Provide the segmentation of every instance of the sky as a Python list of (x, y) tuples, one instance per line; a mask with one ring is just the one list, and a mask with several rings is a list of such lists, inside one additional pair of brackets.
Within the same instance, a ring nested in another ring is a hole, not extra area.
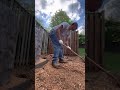
[(85, 0), (35, 0), (35, 12), (36, 20), (40, 22), (41, 22), (42, 26), (46, 29), (49, 28), (51, 18), (55, 13), (57, 11), (61, 9), (66, 12), (69, 17), (74, 21), (78, 22), (79, 27), (78, 28), (79, 32), (80, 31), (84, 29), (85, 17)]

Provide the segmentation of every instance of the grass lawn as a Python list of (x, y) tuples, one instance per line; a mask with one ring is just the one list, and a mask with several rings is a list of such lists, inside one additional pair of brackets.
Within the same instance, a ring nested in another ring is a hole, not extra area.
[(85, 48), (79, 48), (79, 55), (83, 57), (85, 57)]
[[(105, 68), (109, 71), (116, 72), (120, 72), (120, 53), (104, 52), (104, 58), (103, 63)], [(79, 48), (79, 55), (83, 57), (85, 57), (85, 48)]]
[(104, 58), (103, 63), (106, 69), (107, 69), (113, 72), (117, 72), (120, 71), (120, 53), (119, 53), (105, 52), (104, 54)]

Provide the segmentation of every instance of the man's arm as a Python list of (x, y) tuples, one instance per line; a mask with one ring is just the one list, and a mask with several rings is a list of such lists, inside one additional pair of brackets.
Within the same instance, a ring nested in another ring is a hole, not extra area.
[(61, 25), (58, 29), (56, 33), (59, 41), (60, 39), (61, 41), (61, 33), (60, 35), (62, 28), (63, 30), (63, 25)]
[(72, 49), (71, 48), (68, 43), (70, 39), (69, 35), (67, 38), (66, 36), (66, 42), (65, 43), (68, 49)]
[(69, 43), (70, 38), (66, 37), (66, 38), (65, 42), (66, 41), (65, 43), (68, 47), (68, 41)]

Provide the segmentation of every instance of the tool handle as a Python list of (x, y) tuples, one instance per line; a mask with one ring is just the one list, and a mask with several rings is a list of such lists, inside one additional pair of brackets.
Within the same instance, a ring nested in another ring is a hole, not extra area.
[[(70, 51), (71, 51), (81, 59), (82, 59), (82, 60), (85, 64), (85, 60), (79, 55), (71, 49), (68, 48)], [(64, 43), (63, 46), (65, 46), (67, 48), (67, 47)]]

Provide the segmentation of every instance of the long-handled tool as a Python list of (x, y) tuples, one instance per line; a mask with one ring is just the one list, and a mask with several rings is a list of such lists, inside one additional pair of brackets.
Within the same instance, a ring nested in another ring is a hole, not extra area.
[[(117, 84), (120, 88), (120, 83), (116, 77), (111, 74), (106, 70), (98, 64), (92, 60), (92, 59), (87, 56), (86, 56), (88, 60), (101, 70), (107, 74), (109, 76), (116, 81)], [(82, 59), (82, 60), (85, 64), (85, 60), (79, 55), (71, 49), (70, 48), (71, 51), (81, 59)], [(65, 46), (67, 49), (67, 47), (64, 43), (63, 46)], [(48, 32), (47, 31), (47, 33), (48, 33)]]
[[(81, 59), (82, 59), (82, 60), (85, 64), (85, 60), (79, 55), (71, 49), (69, 50), (71, 51)], [(67, 49), (67, 47), (64, 43), (63, 46), (65, 46)]]
[[(109, 71), (105, 70), (105, 69), (95, 62), (90, 58), (87, 56), (86, 56), (88, 60), (101, 70), (107, 74), (109, 76), (116, 81), (117, 84), (120, 88), (120, 83), (116, 77), (109, 73)], [(85, 60), (79, 55), (71, 49), (68, 48), (70, 51), (71, 51), (81, 59), (82, 59), (82, 62), (83, 60), (85, 64)], [(67, 47), (64, 43), (63, 46), (65, 46), (67, 48)]]

